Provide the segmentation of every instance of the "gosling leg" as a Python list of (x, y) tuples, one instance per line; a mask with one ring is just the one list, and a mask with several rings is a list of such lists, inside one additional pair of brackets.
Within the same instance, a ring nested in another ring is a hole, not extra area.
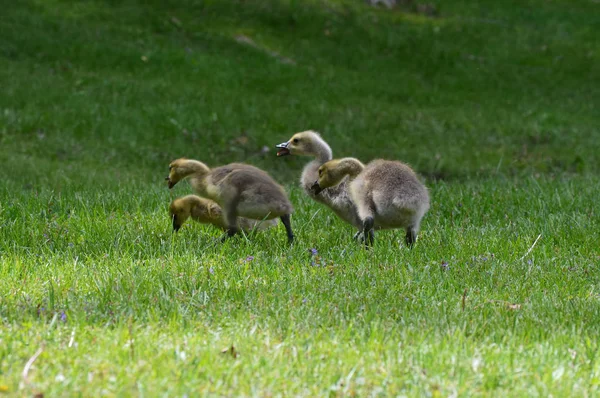
[(412, 227), (408, 227), (406, 231), (405, 242), (407, 246), (411, 249), (413, 248), (414, 244), (416, 241), (416, 232)]
[(376, 209), (375, 205), (372, 201), (372, 198), (363, 198), (360, 194), (355, 203), (359, 218), (362, 220), (363, 232), (362, 238), (364, 241), (366, 248), (368, 248), (374, 244), (374, 216), (376, 213)]
[(229, 204), (223, 208), (223, 216), (227, 226), (226, 235), (220, 240), (223, 242), (237, 234), (239, 232), (237, 212), (237, 204), (238, 203), (234, 202)]
[(292, 243), (294, 239), (294, 236), (292, 231), (291, 224), (290, 216), (291, 215), (287, 214), (280, 217), (280, 218), (285, 227), (287, 235), (288, 241), (288, 243)]
[(373, 232), (374, 224), (374, 218), (372, 217), (366, 217), (363, 222), (363, 231), (365, 242), (366, 247), (373, 246), (374, 242), (374, 230)]
[(373, 245), (374, 241), (374, 229), (372, 228), (369, 232), (369, 239), (371, 243), (371, 247)]

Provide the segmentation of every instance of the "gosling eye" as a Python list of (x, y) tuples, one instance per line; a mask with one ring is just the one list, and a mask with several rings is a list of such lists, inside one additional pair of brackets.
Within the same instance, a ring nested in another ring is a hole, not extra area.
[(298, 138), (294, 138), (293, 141), (294, 144), (296, 144), (300, 141), (299, 140)]
[(319, 176), (321, 176), (323, 171), (324, 170), (320, 169), (318, 171)]

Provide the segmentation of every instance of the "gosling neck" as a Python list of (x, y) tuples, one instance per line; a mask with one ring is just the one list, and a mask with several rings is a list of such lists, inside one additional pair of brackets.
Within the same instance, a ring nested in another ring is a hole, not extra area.
[(314, 141), (314, 153), (317, 160), (322, 164), (332, 159), (332, 151), (329, 145), (321, 138), (317, 137)]
[(196, 219), (201, 219), (206, 220), (211, 222), (218, 221), (222, 219), (222, 215), (219, 209), (210, 206), (210, 204), (204, 203), (199, 200), (200, 199), (195, 198), (195, 202), (191, 209), (191, 215)]
[(209, 223), (221, 228), (226, 228), (226, 226), (219, 208), (215, 208), (210, 206), (210, 204), (204, 203), (198, 198), (194, 198), (193, 203), (191, 209), (191, 217), (195, 220), (204, 223)]
[(344, 158), (340, 160), (338, 165), (339, 169), (344, 173), (342, 174), (348, 175), (350, 179), (354, 179), (356, 176), (362, 172), (365, 166), (358, 159), (352, 158)]
[(330, 148), (328, 147), (323, 147), (318, 150), (316, 154), (316, 158), (320, 163), (324, 163), (332, 159), (332, 152)]
[(206, 174), (210, 173), (210, 169), (203, 163), (199, 161), (193, 160), (187, 160), (179, 166), (179, 172), (184, 176), (183, 178), (189, 177), (193, 175), (193, 176), (197, 178), (203, 178)]

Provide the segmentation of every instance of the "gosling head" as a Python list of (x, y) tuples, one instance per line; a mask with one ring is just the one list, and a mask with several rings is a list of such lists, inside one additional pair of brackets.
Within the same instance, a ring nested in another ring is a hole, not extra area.
[(222, 212), (220, 206), (211, 200), (194, 195), (189, 195), (175, 199), (171, 203), (169, 209), (170, 218), (171, 218), (174, 231), (177, 232), (186, 221), (190, 217), (197, 222), (205, 224), (212, 224), (218, 226), (222, 226)]
[(329, 146), (321, 137), (318, 133), (311, 130), (300, 132), (293, 135), (289, 141), (276, 145), (278, 149), (277, 156), (296, 155), (316, 156), (325, 151), (331, 156), (331, 150)]
[(172, 161), (169, 165), (169, 175), (165, 179), (168, 184), (168, 188), (171, 189), (182, 179), (184, 178), (182, 171), (182, 167), (186, 159), (183, 158)]
[(184, 158), (180, 158), (171, 162), (169, 166), (169, 175), (164, 179), (167, 181), (169, 189), (172, 189), (178, 182), (195, 173), (205, 173), (209, 171), (209, 169), (204, 163), (197, 161)]
[(313, 194), (317, 195), (325, 189), (332, 186), (336, 185), (340, 181), (335, 182), (336, 172), (336, 168), (337, 160), (332, 160), (334, 161), (327, 162), (320, 166), (318, 170), (318, 180), (314, 182), (310, 189)]
[(178, 198), (171, 202), (169, 208), (169, 212), (174, 232), (177, 232), (190, 216), (194, 204), (190, 201), (185, 198)]
[(349, 158), (345, 158), (341, 159), (335, 159), (327, 162), (320, 166), (318, 170), (318, 179), (311, 187), (311, 192), (317, 195), (322, 191), (327, 188), (335, 186), (341, 183), (344, 178), (348, 175), (352, 177), (356, 176), (365, 167), (357, 159)]

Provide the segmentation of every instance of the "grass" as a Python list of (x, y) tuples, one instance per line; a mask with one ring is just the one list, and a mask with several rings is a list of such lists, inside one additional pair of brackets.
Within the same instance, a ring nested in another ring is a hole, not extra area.
[[(0, 395), (213, 395), (554, 396), (599, 394), (600, 282), (599, 217), (595, 200), (600, 193), (598, 90), (600, 48), (593, 27), (600, 22), (594, 1), (438, 2), (436, 19), (407, 11), (373, 9), (358, 1), (171, 2), (25, 1), (8, 4), (0, 19), (0, 159), (4, 165), (0, 172)], [(406, 160), (423, 175), (433, 201), (415, 250), (404, 249), (402, 232), (378, 232), (375, 250), (366, 252), (351, 241), (352, 229), (310, 200), (295, 186), (305, 158), (276, 159), (272, 146), (309, 127), (321, 131), (337, 155)], [(171, 198), (189, 193), (185, 183), (169, 193), (163, 181), (169, 161), (184, 155), (215, 164), (241, 160), (263, 167), (286, 185), (296, 209), (292, 222), (298, 241), (288, 248), (282, 228), (219, 244), (220, 231), (190, 223), (174, 236), (165, 210)], [(251, 38), (255, 47), (235, 39)]]

